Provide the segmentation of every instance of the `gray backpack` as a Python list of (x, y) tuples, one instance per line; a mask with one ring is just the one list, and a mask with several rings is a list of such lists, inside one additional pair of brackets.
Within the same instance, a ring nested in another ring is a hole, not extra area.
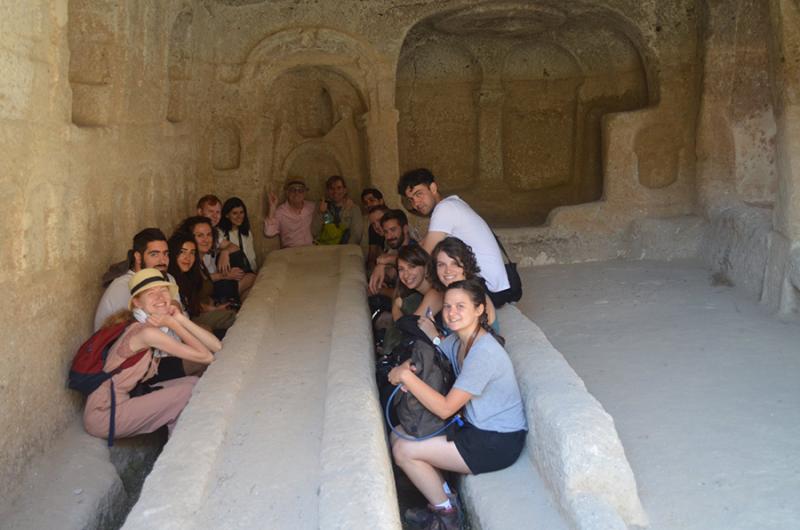
[[(455, 378), (451, 364), (444, 354), (424, 337), (404, 341), (405, 350), (410, 353), (410, 358), (416, 369), (416, 375), (439, 393), (446, 395), (453, 385)], [(396, 407), (395, 411), (399, 422), (407, 433), (416, 438), (422, 438), (430, 435), (443, 428), (448, 421), (440, 418), (427, 409), (409, 392), (399, 392), (399, 397), (395, 397)], [(408, 357), (404, 355), (399, 361), (404, 362)]]

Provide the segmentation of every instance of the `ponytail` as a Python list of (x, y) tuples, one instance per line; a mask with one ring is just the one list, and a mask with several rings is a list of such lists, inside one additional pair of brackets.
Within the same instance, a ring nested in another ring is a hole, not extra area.
[[(484, 312), (479, 318), (479, 325), (486, 331), (493, 336), (500, 345), (504, 347), (505, 345), (505, 341), (504, 337), (497, 333), (493, 327), (489, 324), (488, 319), (488, 315), (486, 309)], [(483, 302), (485, 307), (486, 307), (485, 302)]]

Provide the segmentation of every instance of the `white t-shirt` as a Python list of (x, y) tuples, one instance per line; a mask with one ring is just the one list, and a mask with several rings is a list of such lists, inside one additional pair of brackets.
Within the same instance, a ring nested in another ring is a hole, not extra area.
[[(111, 282), (101, 298), (96, 311), (94, 322), (94, 331), (99, 330), (105, 320), (113, 314), (123, 309), (127, 309), (130, 298), (130, 291), (128, 285), (130, 278), (134, 276), (134, 271), (130, 270), (128, 272), (116, 278)], [(175, 279), (168, 273), (167, 278), (171, 283), (175, 283)], [(180, 302), (179, 294), (174, 298)]]
[(454, 194), (442, 200), (434, 208), (429, 226), (429, 231), (443, 232), (450, 236), (458, 238), (471, 247), (481, 270), (480, 274), (486, 282), (488, 289), (492, 292), (499, 292), (509, 288), (509, 284), (502, 255), (496, 240), (488, 224), (465, 202)]

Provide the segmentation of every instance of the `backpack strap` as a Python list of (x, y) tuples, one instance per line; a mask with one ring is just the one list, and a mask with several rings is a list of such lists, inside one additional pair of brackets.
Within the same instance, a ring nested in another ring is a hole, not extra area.
[[(107, 445), (112, 448), (115, 434), (116, 399), (113, 376), (134, 365), (138, 362), (150, 348), (146, 348), (137, 352), (122, 363), (109, 373), (110, 387), (110, 398), (111, 404), (110, 411), (108, 436)], [(149, 364), (147, 369), (141, 380), (137, 384), (141, 383), (149, 371), (150, 367)], [(151, 358), (151, 364), (153, 359)]]
[(507, 263), (512, 264), (510, 263), (514, 263), (510, 258), (505, 249), (501, 241), (495, 232), (492, 229), (492, 233), (497, 242), (499, 247), (505, 258)]

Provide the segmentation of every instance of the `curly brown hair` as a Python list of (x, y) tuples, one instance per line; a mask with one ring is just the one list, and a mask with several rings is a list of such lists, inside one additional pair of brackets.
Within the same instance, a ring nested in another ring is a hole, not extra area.
[(480, 275), (480, 270), (475, 255), (471, 247), (458, 238), (452, 237), (446, 237), (435, 246), (432, 252), (428, 267), (429, 267), (428, 274), (433, 285), (438, 291), (443, 292), (446, 287), (439, 278), (437, 272), (437, 258), (441, 251), (443, 252), (458, 263), (464, 270), (465, 279), (470, 279)]

